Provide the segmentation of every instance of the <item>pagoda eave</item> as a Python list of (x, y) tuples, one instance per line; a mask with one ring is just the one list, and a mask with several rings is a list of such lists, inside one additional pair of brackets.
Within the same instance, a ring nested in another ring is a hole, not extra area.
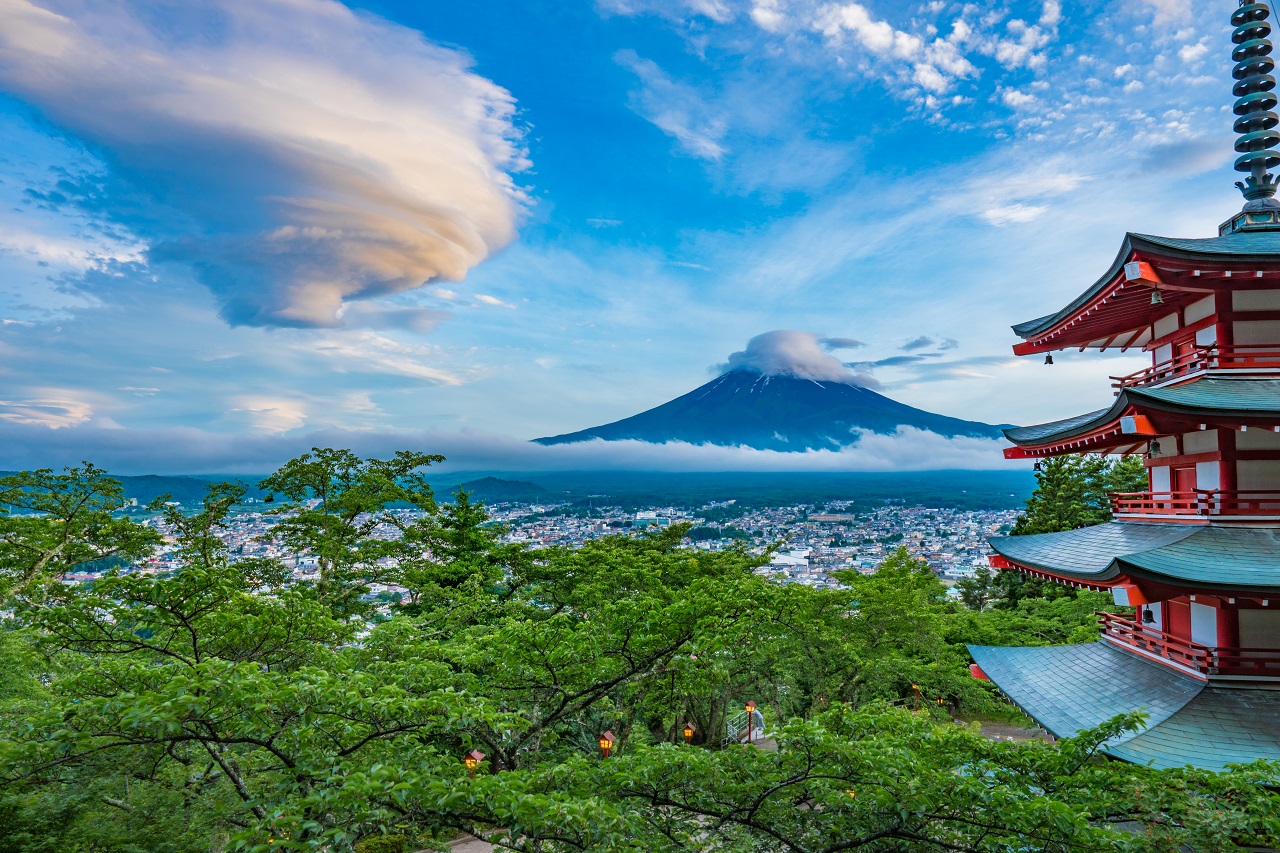
[(1201, 518), (1197, 524), (1156, 521), (1116, 521), (1063, 532), (990, 538), (989, 543), (996, 556), (989, 558), (994, 568), (1014, 569), (1065, 584), (1100, 590), (1131, 586), (1141, 593), (1131, 604), (1159, 601), (1185, 594), (1201, 594), (1252, 600), (1280, 608), (1280, 577), (1273, 568), (1280, 559), (1280, 529), (1265, 525), (1241, 526), (1216, 524)]
[(1045, 424), (1007, 429), (1003, 433), (1015, 446), (1004, 451), (1005, 457), (1011, 459), (1037, 459), (1072, 453), (1134, 453), (1153, 438), (1214, 428), (1277, 430), (1280, 426), (1280, 379), (1212, 376), (1203, 376), (1181, 384), (1161, 387), (1122, 387), (1111, 408)]
[(1028, 355), (1075, 347), (1125, 350), (1151, 344), (1150, 319), (1153, 293), (1159, 291), (1162, 306), (1172, 313), (1217, 292), (1276, 288), (1280, 283), (1280, 271), (1274, 268), (1280, 257), (1280, 231), (1260, 231), (1200, 240), (1185, 240), (1128, 234), (1109, 270), (1086, 292), (1058, 312), (1012, 327), (1025, 340), (1013, 346), (1016, 355)]

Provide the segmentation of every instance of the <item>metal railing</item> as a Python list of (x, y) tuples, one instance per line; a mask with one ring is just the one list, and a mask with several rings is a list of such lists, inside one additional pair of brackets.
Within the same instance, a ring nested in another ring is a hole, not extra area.
[(1225, 675), (1247, 677), (1280, 677), (1280, 649), (1214, 647), (1196, 643), (1126, 618), (1108, 613), (1097, 613), (1103, 635), (1118, 642), (1198, 671), (1206, 675)]
[(1244, 516), (1254, 519), (1262, 517), (1280, 517), (1280, 491), (1198, 490), (1186, 491), (1114, 493), (1109, 495), (1113, 515), (1120, 517), (1165, 516)]
[(748, 715), (746, 711), (741, 711), (733, 716), (728, 718), (726, 722), (726, 736), (723, 742), (727, 743), (741, 741), (746, 730), (748, 721)]
[(1226, 346), (1212, 345), (1199, 347), (1125, 376), (1111, 376), (1113, 388), (1123, 388), (1154, 384), (1205, 371), (1226, 371), (1270, 373), (1280, 372), (1280, 344), (1236, 345)]

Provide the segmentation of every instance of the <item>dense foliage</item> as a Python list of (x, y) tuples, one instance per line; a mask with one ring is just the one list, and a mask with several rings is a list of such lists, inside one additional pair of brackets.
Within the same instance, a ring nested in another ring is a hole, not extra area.
[[(160, 543), (154, 530), (114, 517), (115, 486), (95, 468), (0, 477), (8, 509), (0, 518), (0, 573), (11, 612), (0, 639), (0, 851), (408, 850), (440, 845), (466, 831), (522, 851), (1150, 850), (1223, 849), (1280, 836), (1279, 768), (1261, 766), (1225, 775), (1153, 771), (1098, 759), (1098, 745), (1134, 719), (1061, 743), (996, 743), (952, 721), (951, 712), (1001, 714), (991, 687), (967, 677), (965, 641), (1063, 641), (1089, 619), (1066, 603), (1043, 601), (1040, 613), (969, 609), (951, 600), (928, 568), (901, 549), (870, 576), (845, 572), (841, 591), (780, 584), (758, 574), (764, 559), (741, 550), (711, 553), (682, 546), (685, 528), (595, 541), (579, 549), (534, 550), (502, 542), (502, 532), (467, 495), (438, 506), (421, 473), (436, 457), (405, 453), (383, 462), (320, 449), (292, 461), (262, 484), (277, 496), (274, 537), (319, 558), (318, 577), (298, 582), (276, 559), (232, 559), (218, 536), (242, 487), (214, 485), (198, 513), (164, 512), (182, 568), (164, 576), (111, 570), (93, 584), (62, 584), (58, 575), (104, 555), (141, 560)], [(729, 721), (749, 698), (764, 708), (777, 752), (726, 743)], [(385, 618), (372, 618), (371, 582), (403, 584), (411, 598)], [(613, 757), (601, 759), (595, 741), (606, 728), (618, 737)], [(460, 760), (472, 749), (486, 756), (473, 773)], [(687, 721), (697, 730), (688, 746), (679, 731)]]

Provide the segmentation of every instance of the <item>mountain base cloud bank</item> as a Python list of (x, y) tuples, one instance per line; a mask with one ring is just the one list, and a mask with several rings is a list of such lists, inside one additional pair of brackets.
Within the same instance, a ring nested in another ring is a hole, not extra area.
[(92, 424), (53, 430), (28, 424), (0, 423), (0, 469), (11, 470), (74, 465), (86, 460), (117, 474), (210, 472), (260, 474), (315, 446), (345, 447), (366, 456), (385, 456), (404, 448), (446, 455), (444, 468), (456, 470), (500, 469), (509, 471), (616, 470), (691, 472), (767, 471), (772, 472), (876, 472), (954, 469), (973, 470), (1007, 468), (998, 440), (968, 437), (949, 438), (906, 426), (889, 435), (862, 431), (856, 444), (842, 449), (789, 452), (677, 442), (658, 444), (631, 440), (606, 442), (600, 439), (568, 445), (543, 446), (501, 434), (476, 431), (420, 431), (384, 432), (327, 430), (298, 435), (229, 435), (188, 428), (129, 430), (103, 428)]

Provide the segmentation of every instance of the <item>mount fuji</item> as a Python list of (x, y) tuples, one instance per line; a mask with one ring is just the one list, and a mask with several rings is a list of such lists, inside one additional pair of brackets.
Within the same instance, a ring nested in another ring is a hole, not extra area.
[(949, 438), (964, 437), (995, 439), (1002, 437), (999, 426), (958, 419), (918, 409), (896, 401), (853, 382), (853, 377), (814, 378), (789, 372), (769, 372), (749, 365), (728, 370), (707, 384), (659, 406), (615, 422), (570, 433), (534, 439), (538, 444), (555, 445), (602, 439), (607, 441), (634, 440), (652, 443), (683, 442), (696, 445), (746, 446), (754, 449), (780, 451), (837, 450), (857, 444), (862, 432), (893, 434), (902, 426), (927, 431)]

